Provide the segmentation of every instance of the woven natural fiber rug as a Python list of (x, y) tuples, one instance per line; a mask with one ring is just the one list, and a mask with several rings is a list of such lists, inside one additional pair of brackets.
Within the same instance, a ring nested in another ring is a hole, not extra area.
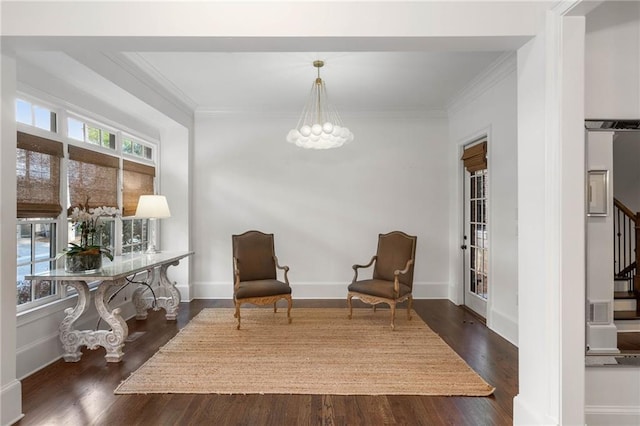
[(170, 341), (116, 389), (115, 394), (150, 393), (254, 394), (394, 395), (488, 396), (495, 390), (479, 376), (437, 335), (414, 313), (411, 322), (406, 317), (406, 311), (398, 310), (395, 331), (390, 330), (390, 314), (388, 310), (354, 309), (353, 320), (347, 318), (348, 310), (336, 308), (293, 308), (292, 313), (293, 323), (287, 324), (286, 309), (280, 308), (276, 314), (269, 308), (242, 308), (242, 328), (237, 330), (232, 308), (209, 308), (202, 311)]

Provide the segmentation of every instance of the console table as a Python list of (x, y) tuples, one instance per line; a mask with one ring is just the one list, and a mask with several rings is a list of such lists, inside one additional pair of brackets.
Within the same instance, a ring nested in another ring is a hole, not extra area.
[[(120, 362), (123, 356), (124, 342), (128, 335), (128, 328), (126, 322), (120, 315), (120, 307), (110, 311), (107, 302), (109, 295), (109, 290), (118, 289), (130, 283), (140, 285), (133, 292), (132, 300), (135, 306), (137, 319), (146, 319), (148, 308), (156, 309), (165, 308), (167, 321), (176, 319), (180, 297), (179, 291), (167, 277), (168, 266), (178, 265), (181, 259), (193, 254), (193, 252), (161, 252), (154, 254), (143, 254), (116, 256), (112, 262), (105, 264), (99, 271), (92, 273), (67, 272), (63, 269), (57, 269), (34, 275), (24, 277), (33, 281), (54, 281), (60, 286), (70, 286), (76, 289), (78, 295), (76, 307), (64, 309), (66, 315), (59, 328), (60, 336), (64, 351), (64, 360), (68, 362), (78, 362), (82, 356), (81, 347), (86, 345), (90, 350), (101, 346), (106, 348), (106, 362)], [(111, 326), (111, 330), (73, 330), (73, 325), (83, 313), (87, 311), (91, 297), (88, 282), (99, 281), (94, 298), (97, 311), (102, 319)], [(144, 296), (152, 284), (164, 289), (164, 297)], [(144, 283), (128, 280), (128, 277), (144, 271), (148, 273)]]

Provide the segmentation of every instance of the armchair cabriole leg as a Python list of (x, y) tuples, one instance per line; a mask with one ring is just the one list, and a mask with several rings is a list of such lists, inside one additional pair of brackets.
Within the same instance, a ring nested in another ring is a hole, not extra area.
[(352, 319), (352, 295), (348, 295), (347, 301), (349, 310), (348, 319)]
[(274, 307), (274, 313), (277, 313), (277, 302), (274, 302), (273, 309)]
[(390, 306), (391, 314), (391, 329), (394, 330), (395, 330), (395, 320), (396, 304), (394, 303), (392, 303), (388, 306)]
[(291, 324), (292, 320), (291, 316), (292, 302), (292, 298), (290, 297), (287, 298), (288, 306), (287, 313), (288, 323)]
[(236, 304), (234, 317), (237, 318), (237, 330), (241, 329), (240, 328), (241, 321), (240, 312), (240, 306), (237, 302)]
[(412, 315), (411, 314), (413, 303), (413, 299), (411, 295), (410, 295), (408, 299), (407, 317), (409, 321), (410, 320), (412, 319)]

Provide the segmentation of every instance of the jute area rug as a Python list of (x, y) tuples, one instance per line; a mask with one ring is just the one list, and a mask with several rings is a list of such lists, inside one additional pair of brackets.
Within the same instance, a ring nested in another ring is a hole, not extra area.
[(488, 396), (495, 390), (477, 374), (436, 334), (414, 313), (411, 322), (406, 317), (406, 310), (397, 310), (396, 331), (390, 330), (390, 314), (388, 310), (354, 309), (353, 320), (347, 318), (348, 310), (343, 308), (293, 308), (292, 313), (293, 323), (287, 324), (286, 309), (281, 308), (274, 314), (271, 308), (242, 308), (242, 328), (237, 331), (233, 308), (207, 308), (200, 313), (171, 340), (115, 390), (115, 394), (152, 393), (239, 394), (392, 395), (469, 396)]

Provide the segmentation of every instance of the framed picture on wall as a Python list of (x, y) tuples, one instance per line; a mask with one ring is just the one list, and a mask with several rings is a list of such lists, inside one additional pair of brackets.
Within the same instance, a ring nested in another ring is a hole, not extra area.
[(588, 216), (606, 216), (608, 213), (608, 170), (588, 170), (587, 197), (588, 208), (587, 210)]

